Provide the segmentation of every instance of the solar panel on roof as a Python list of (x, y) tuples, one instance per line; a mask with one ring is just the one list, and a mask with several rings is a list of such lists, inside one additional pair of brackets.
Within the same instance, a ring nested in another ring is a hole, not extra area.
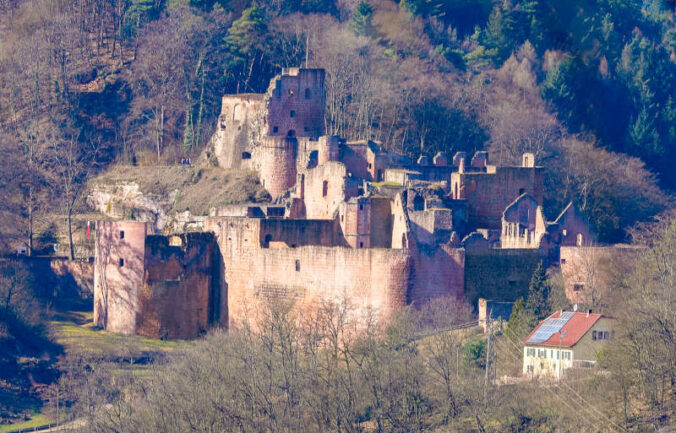
[(564, 312), (557, 318), (547, 318), (538, 329), (527, 341), (529, 343), (541, 343), (547, 340), (562, 329), (569, 320), (574, 316), (574, 312)]

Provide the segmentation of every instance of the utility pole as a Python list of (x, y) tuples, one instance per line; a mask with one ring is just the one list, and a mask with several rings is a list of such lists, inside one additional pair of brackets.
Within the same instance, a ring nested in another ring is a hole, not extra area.
[(484, 396), (484, 405), (487, 406), (488, 404), (488, 387), (490, 380), (491, 358), (490, 360), (491, 352), (492, 326), (491, 315), (490, 310), (487, 314), (487, 324), (488, 330), (487, 345), (485, 373)]

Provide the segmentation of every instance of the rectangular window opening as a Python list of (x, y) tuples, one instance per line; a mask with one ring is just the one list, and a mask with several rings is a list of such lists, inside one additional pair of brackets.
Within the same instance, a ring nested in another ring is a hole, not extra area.
[(120, 239), (124, 239), (125, 237), (125, 233), (124, 231), (120, 231)]
[(124, 260), (125, 259), (121, 258), (119, 260), (119, 265), (120, 267), (124, 267)]

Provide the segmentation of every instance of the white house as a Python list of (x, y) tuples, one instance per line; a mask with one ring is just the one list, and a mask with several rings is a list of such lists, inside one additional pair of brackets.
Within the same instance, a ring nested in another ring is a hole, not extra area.
[(523, 373), (532, 376), (547, 376), (559, 379), (564, 375), (566, 369), (573, 367), (587, 367), (595, 365), (600, 351), (606, 342), (612, 338), (612, 330), (613, 320), (600, 314), (557, 311), (538, 325), (522, 342), (524, 344)]

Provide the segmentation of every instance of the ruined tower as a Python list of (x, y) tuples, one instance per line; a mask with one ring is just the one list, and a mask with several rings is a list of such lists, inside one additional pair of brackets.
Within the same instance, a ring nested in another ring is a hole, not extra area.
[(321, 69), (285, 68), (282, 73), (271, 81), (270, 87), (266, 95), (268, 134), (270, 136), (293, 137), (319, 137), (324, 135), (325, 94), (324, 87), (325, 71)]

